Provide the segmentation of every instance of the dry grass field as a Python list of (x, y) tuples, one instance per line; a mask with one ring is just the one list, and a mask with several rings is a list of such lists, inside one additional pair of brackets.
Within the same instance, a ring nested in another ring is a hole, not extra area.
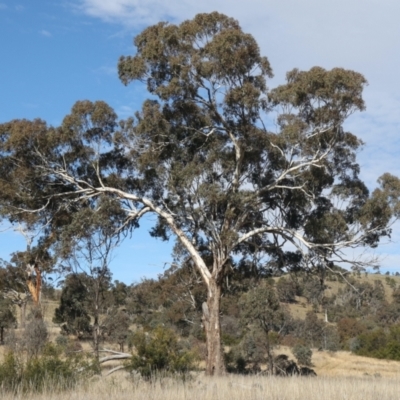
[[(199, 399), (226, 400), (236, 399), (241, 400), (263, 399), (282, 400), (398, 400), (400, 396), (400, 362), (381, 360), (357, 356), (347, 352), (341, 352), (331, 353), (314, 350), (312, 361), (318, 376), (314, 378), (298, 377), (280, 378), (274, 377), (230, 375), (226, 377), (210, 379), (206, 378), (202, 372), (195, 373), (192, 381), (184, 382), (168, 379), (158, 380), (152, 384), (134, 379), (122, 370), (110, 376), (96, 377), (78, 388), (65, 392), (57, 393), (52, 390), (42, 394), (22, 394), (13, 395), (0, 392), (0, 399), (5, 400), (17, 399), (32, 400), (75, 400), (94, 399), (99, 400), (136, 399), (195, 400)], [(277, 354), (286, 354), (292, 357), (290, 349), (282, 346), (276, 350)]]
[(304, 378), (293, 377), (289, 378), (229, 376), (221, 378), (207, 379), (201, 376), (197, 376), (191, 381), (185, 383), (166, 379), (157, 381), (153, 383), (135, 382), (122, 374), (118, 376), (106, 378), (68, 392), (58, 393), (51, 391), (41, 394), (32, 394), (0, 395), (3, 400), (19, 399), (30, 400), (120, 400), (210, 400), (328, 400), (398, 400), (400, 391), (400, 381), (396, 379), (369, 377), (360, 378), (330, 377)]

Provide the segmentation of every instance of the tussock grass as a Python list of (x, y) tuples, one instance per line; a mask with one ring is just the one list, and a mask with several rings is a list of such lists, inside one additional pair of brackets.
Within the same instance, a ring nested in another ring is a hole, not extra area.
[(400, 381), (396, 379), (369, 377), (360, 378), (326, 377), (308, 378), (294, 377), (288, 378), (231, 376), (209, 379), (198, 376), (193, 381), (185, 382), (163, 379), (151, 383), (139, 381), (133, 381), (122, 374), (114, 377), (104, 378), (73, 390), (61, 393), (57, 393), (50, 390), (39, 395), (27, 394), (18, 394), (9, 395), (0, 392), (0, 398), (4, 400), (18, 399), (31, 400), (48, 400), (52, 399), (63, 400), (118, 400), (154, 400), (158, 399), (169, 400), (286, 400), (378, 400), (399, 400)]

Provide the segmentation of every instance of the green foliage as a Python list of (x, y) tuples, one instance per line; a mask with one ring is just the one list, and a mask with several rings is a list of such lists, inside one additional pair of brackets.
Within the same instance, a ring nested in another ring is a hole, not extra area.
[(10, 352), (6, 354), (3, 361), (0, 365), (0, 390), (15, 392), (41, 392), (44, 390), (58, 391), (71, 389), (82, 381), (95, 373), (95, 371), (89, 362), (80, 356), (76, 356), (64, 358), (60, 358), (61, 350), (58, 346), (48, 344), (40, 357), (32, 357), (25, 363), (18, 359), (14, 353)]
[(387, 330), (381, 328), (379, 329), (361, 334), (357, 338), (357, 344), (353, 350), (355, 354), (370, 357), (395, 360), (400, 361), (400, 325), (393, 325)]
[(292, 352), (296, 359), (298, 363), (299, 364), (303, 366), (312, 366), (312, 351), (309, 347), (297, 344), (292, 350)]
[(179, 269), (173, 268), (167, 269), (163, 274), (158, 277), (158, 280), (146, 279), (139, 283), (131, 286), (126, 301), (126, 310), (134, 322), (143, 326), (151, 329), (161, 324), (175, 326), (181, 335), (185, 337), (192, 335), (199, 337), (204, 334), (204, 330), (200, 328), (201, 322), (201, 305), (206, 299), (206, 294), (203, 287), (199, 285), (200, 277), (191, 264), (188, 264)]
[(132, 339), (132, 343), (136, 350), (131, 359), (126, 365), (128, 369), (138, 371), (144, 379), (150, 379), (160, 373), (168, 375), (184, 375), (194, 368), (195, 354), (188, 350), (181, 347), (176, 334), (171, 330), (159, 326), (151, 332), (147, 333), (143, 331), (138, 331), (133, 334)]
[(3, 361), (0, 365), (0, 390), (12, 391), (16, 390), (22, 379), (21, 374), (21, 367), (17, 360), (13, 352), (8, 352), (5, 356)]
[(91, 333), (90, 320), (87, 303), (88, 297), (88, 291), (84, 275), (70, 274), (66, 279), (61, 294), (60, 304), (58, 308), (56, 308), (53, 322), (61, 325), (63, 332), (67, 334), (75, 334), (79, 337), (82, 337)]
[(114, 302), (116, 306), (121, 306), (125, 305), (128, 294), (128, 286), (124, 283), (117, 280), (112, 284), (112, 295), (113, 293)]
[(286, 322), (290, 317), (285, 309), (281, 305), (273, 286), (260, 284), (258, 287), (252, 289), (248, 292), (241, 296), (239, 302), (241, 310), (241, 315), (242, 319), (245, 324), (256, 323), (267, 333), (270, 331), (280, 331), (284, 326)]
[(16, 326), (16, 320), (14, 312), (14, 307), (11, 301), (0, 296), (0, 345), (4, 343), (4, 332), (5, 330), (13, 327)]

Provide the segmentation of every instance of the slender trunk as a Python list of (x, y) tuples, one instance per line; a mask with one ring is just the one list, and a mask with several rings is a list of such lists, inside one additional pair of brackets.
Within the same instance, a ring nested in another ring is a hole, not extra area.
[(20, 308), (21, 324), (21, 328), (23, 328), (24, 329), (26, 325), (25, 320), (26, 322), (26, 307), (27, 303), (28, 302), (24, 301), (20, 304)]
[(203, 303), (203, 322), (206, 334), (207, 350), (206, 375), (212, 376), (213, 375), (219, 376), (225, 374), (226, 372), (223, 355), (223, 350), (221, 342), (220, 315), (220, 305), (221, 287), (214, 280), (210, 280), (208, 291), (207, 303)]
[(266, 340), (267, 354), (268, 360), (269, 374), (273, 375), (275, 374), (274, 367), (274, 363), (271, 346), (269, 332), (269, 330), (266, 330)]
[(100, 331), (99, 326), (99, 319), (97, 315), (96, 315), (94, 319), (93, 332), (93, 343), (95, 356), (98, 361), (99, 358), (99, 336)]
[(4, 344), (4, 327), (2, 327), (4, 326), (0, 327), (0, 344)]

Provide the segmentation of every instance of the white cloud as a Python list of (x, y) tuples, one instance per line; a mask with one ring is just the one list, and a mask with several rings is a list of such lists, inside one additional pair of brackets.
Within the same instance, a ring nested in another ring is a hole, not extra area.
[(43, 30), (40, 31), (40, 34), (47, 37), (51, 37), (53, 35), (48, 31), (43, 29)]

